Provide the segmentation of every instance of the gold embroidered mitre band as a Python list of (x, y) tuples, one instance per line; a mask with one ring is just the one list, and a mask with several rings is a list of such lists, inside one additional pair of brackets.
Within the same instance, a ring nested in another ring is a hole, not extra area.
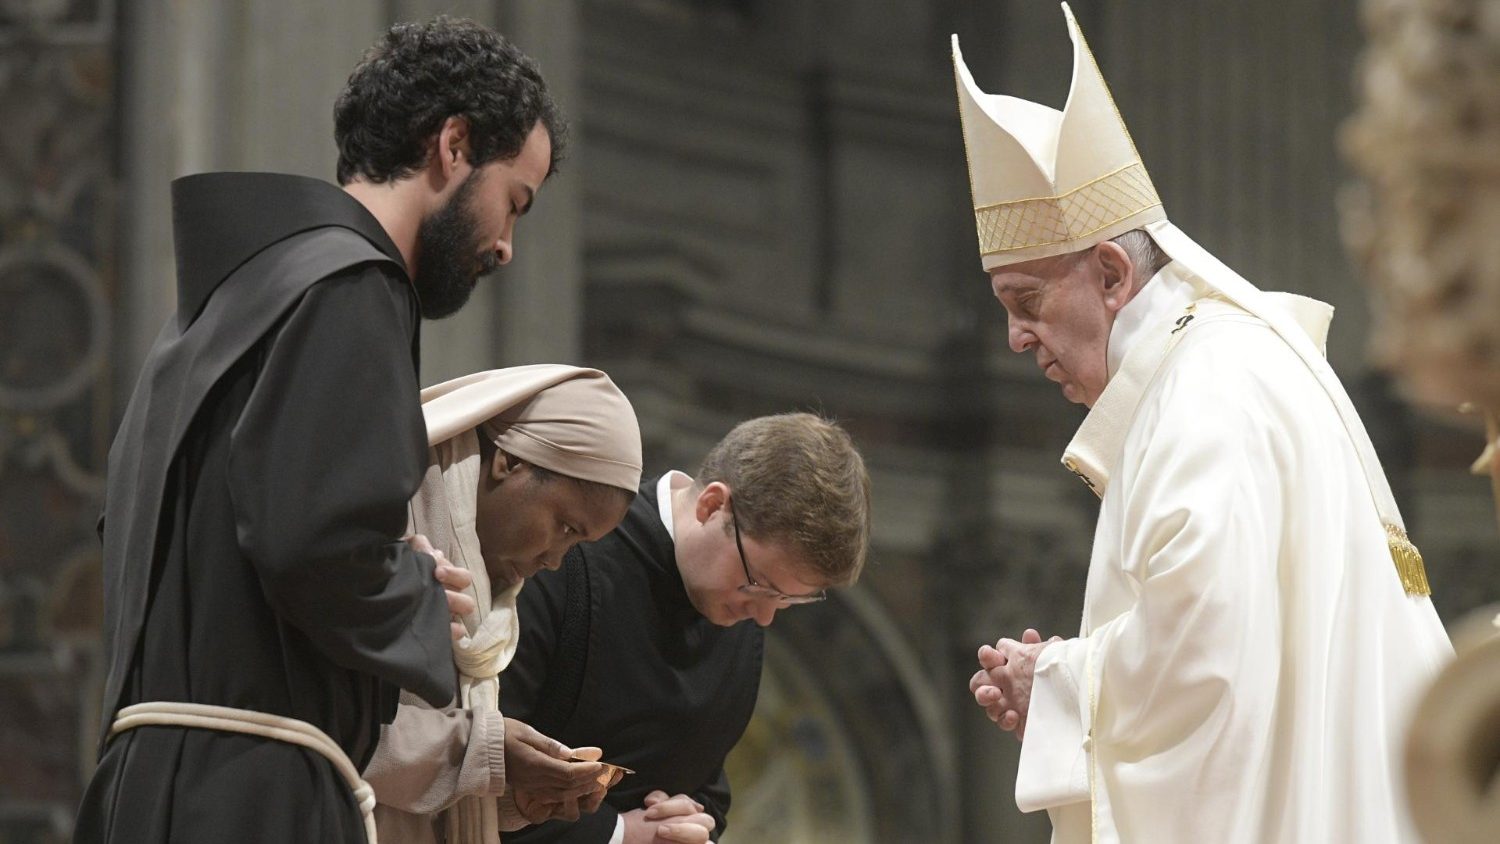
[(1160, 200), (1069, 6), (1062, 5), (1074, 47), (1074, 70), (1067, 103), (1062, 112), (1026, 100), (983, 92), (975, 83), (953, 37), (953, 62), (981, 256), (986, 270), (1033, 259), (1079, 251), (1129, 231), (1166, 218)]

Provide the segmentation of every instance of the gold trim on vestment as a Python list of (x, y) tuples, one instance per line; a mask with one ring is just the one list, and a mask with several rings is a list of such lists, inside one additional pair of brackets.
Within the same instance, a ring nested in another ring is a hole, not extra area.
[(1405, 592), (1409, 595), (1418, 596), (1431, 596), (1431, 590), (1422, 556), (1403, 529), (1387, 522), (1384, 526), (1387, 533), (1390, 552)]

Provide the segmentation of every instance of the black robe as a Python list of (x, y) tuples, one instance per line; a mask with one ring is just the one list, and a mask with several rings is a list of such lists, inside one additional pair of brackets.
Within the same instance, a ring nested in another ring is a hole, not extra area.
[(521, 637), (515, 656), (501, 678), (501, 707), (505, 715), (523, 721), (570, 746), (602, 746), (606, 760), (637, 770), (610, 791), (599, 811), (570, 824), (558, 820), (504, 835), (507, 844), (566, 841), (602, 844), (610, 839), (620, 813), (639, 808), (651, 790), (690, 794), (716, 819), (715, 841), (725, 827), (731, 792), (722, 762), (747, 728), (758, 694), (763, 654), (763, 630), (751, 620), (720, 628), (699, 614), (691, 604), (676, 565), (672, 540), (661, 521), (654, 479), (644, 483), (620, 526), (597, 542), (581, 544), (569, 552), (560, 571), (539, 571), (519, 593)]
[(271, 174), (204, 174), (173, 183), (179, 307), (148, 356), (110, 453), (103, 537), (108, 677), (104, 694), (100, 762), (82, 802), (75, 841), (363, 842), (363, 826), (349, 788), (329, 761), (311, 751), (274, 740), (200, 729), (146, 726), (103, 741), (116, 710), (139, 701), (178, 701), (236, 707), (298, 718), (322, 729), (362, 768), (403, 686), (442, 706), (456, 693), (446, 603), (429, 559), (399, 541), (427, 456), (417, 380), (418, 305), (399, 253), (376, 219), (343, 191), (317, 180)]

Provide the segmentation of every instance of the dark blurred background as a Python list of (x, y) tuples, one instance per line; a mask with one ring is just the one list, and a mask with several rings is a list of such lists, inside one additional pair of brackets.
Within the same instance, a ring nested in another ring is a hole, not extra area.
[[(423, 383), (494, 366), (546, 361), (602, 366), (628, 391), (641, 418), (649, 470), (689, 469), (738, 419), (806, 408), (837, 417), (854, 433), (871, 466), (876, 496), (873, 560), (859, 586), (776, 619), (757, 718), (734, 758), (730, 842), (1045, 842), (1046, 817), (1020, 815), (1011, 799), (1018, 745), (985, 719), (966, 691), (977, 645), (1031, 626), (1065, 635), (1076, 631), (1097, 500), (1057, 462), (1082, 413), (1005, 346), (1004, 321), (979, 267), (947, 40), (956, 31), (981, 86), (1062, 107), (1072, 66), (1065, 26), (1055, 4), (1030, 0), (335, 0), (313, 3), (224, 0), (0, 0), (0, 843), (65, 841), (93, 759), (101, 677), (99, 551), (95, 530), (106, 450), (143, 356), (172, 306), (174, 286), (167, 185), (174, 176), (213, 169), (280, 170), (332, 179), (331, 103), (362, 51), (393, 21), (453, 12), (494, 25), (537, 59), (572, 123), (573, 153), (519, 230), (516, 262), (485, 282), (465, 313), (425, 327)], [(1416, 414), (1366, 362), (1367, 297), (1340, 244), (1335, 198), (1348, 177), (1337, 153), (1337, 128), (1354, 107), (1351, 79), (1361, 41), (1354, 0), (1075, 1), (1073, 5), (1173, 220), (1262, 288), (1301, 292), (1337, 306), (1329, 353), (1361, 409), (1426, 562), (1444, 619), (1500, 595), (1499, 545), (1486, 483), (1465, 473), (1481, 442), (1460, 419)]]

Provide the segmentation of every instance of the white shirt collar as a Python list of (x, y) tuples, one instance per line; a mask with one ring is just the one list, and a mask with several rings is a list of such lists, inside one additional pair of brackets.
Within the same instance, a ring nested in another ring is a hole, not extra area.
[(1107, 370), (1109, 379), (1114, 377), (1126, 355), (1148, 329), (1157, 323), (1163, 315), (1178, 312), (1204, 295), (1188, 277), (1177, 272), (1171, 262), (1157, 272), (1117, 314), (1107, 344)]
[(691, 484), (692, 478), (679, 470), (671, 470), (663, 475), (658, 482), (656, 491), (659, 514), (666, 531), (675, 544), (675, 533), (672, 506), (672, 489), (674, 478), (680, 478)]
[(1179, 321), (1193, 304), (1205, 298), (1206, 288), (1180, 264), (1171, 262), (1154, 276), (1118, 314), (1108, 345), (1109, 381), (1065, 451), (1062, 463), (1102, 498), (1109, 481), (1109, 475), (1140, 400), (1176, 335), (1174, 321), (1179, 328), (1189, 323)]

